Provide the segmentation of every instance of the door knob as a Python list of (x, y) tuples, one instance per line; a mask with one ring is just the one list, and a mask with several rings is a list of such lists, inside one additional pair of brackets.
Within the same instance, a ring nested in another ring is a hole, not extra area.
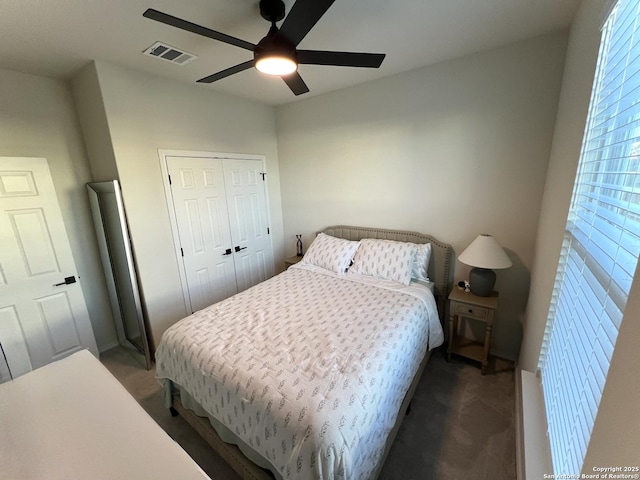
[(75, 276), (71, 276), (69, 277), (65, 277), (64, 281), (59, 283), (54, 284), (53, 286), (59, 286), (72, 284), (77, 282), (76, 281)]
[(234, 249), (235, 247), (235, 252), (238, 252), (247, 248), (246, 246), (244, 247), (235, 246)]
[(225, 253), (221, 254), (224, 256), (231, 255), (232, 253), (232, 252), (231, 248), (227, 248), (225, 252)]

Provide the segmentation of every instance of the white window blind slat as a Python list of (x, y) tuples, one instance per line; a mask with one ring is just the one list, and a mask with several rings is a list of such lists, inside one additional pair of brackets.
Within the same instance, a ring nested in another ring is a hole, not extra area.
[(617, 306), (614, 302), (608, 301), (605, 305), (605, 309), (609, 319), (610, 319), (617, 329), (619, 330), (622, 319), (622, 312)]
[(632, 281), (635, 276), (640, 250), (640, 0), (619, 0), (604, 27), (595, 79), (579, 164), (539, 360), (553, 464), (555, 474), (579, 475), (589, 442)]
[[(626, 54), (611, 58), (611, 60), (618, 62), (610, 68), (605, 70), (602, 80), (601, 91), (598, 96), (595, 103), (596, 108), (594, 112), (595, 118), (599, 118), (603, 114), (602, 106), (615, 105), (619, 103), (621, 98), (625, 96), (623, 92), (627, 92), (635, 87), (636, 83), (632, 80), (627, 82), (622, 83), (622, 76), (637, 72), (627, 70), (629, 64), (634, 65), (634, 58)], [(633, 55), (637, 57), (637, 46), (640, 41), (640, 37), (636, 37), (632, 42), (628, 42), (621, 46), (625, 49), (631, 49), (634, 53)], [(598, 122), (596, 121), (596, 127)]]
[(590, 435), (590, 430), (586, 427), (587, 423), (583, 408), (578, 408), (578, 414), (576, 424), (576, 428), (578, 435), (576, 435), (577, 439), (577, 443), (576, 447), (578, 447), (573, 450), (577, 452), (582, 451), (586, 451), (587, 446)]
[[(634, 94), (637, 90), (640, 83), (636, 81), (631, 81), (622, 86), (617, 86), (603, 93), (597, 100), (594, 113), (593, 135), (590, 141), (597, 139), (602, 139), (602, 131), (604, 127), (615, 125), (623, 122), (627, 124), (630, 118), (634, 118), (636, 111), (633, 107), (637, 102), (637, 98)], [(620, 65), (621, 72), (612, 72), (614, 75), (603, 80), (612, 83), (618, 82), (623, 74), (637, 74), (637, 72), (626, 72), (626, 63)], [(637, 44), (640, 43), (640, 37), (633, 47), (637, 49)]]
[[(598, 404), (595, 393), (592, 388), (588, 388), (586, 392), (586, 398), (588, 406), (587, 410), (589, 413), (589, 418), (587, 419), (589, 423), (593, 423), (597, 414)], [(589, 385), (591, 386), (596, 385), (596, 380), (594, 375), (591, 370), (589, 373)]]
[(633, 35), (632, 27), (635, 22), (634, 10), (630, 9), (623, 13), (617, 18), (618, 27), (611, 32), (610, 50), (614, 59), (620, 57), (620, 52), (625, 53), (625, 49), (620, 46)]

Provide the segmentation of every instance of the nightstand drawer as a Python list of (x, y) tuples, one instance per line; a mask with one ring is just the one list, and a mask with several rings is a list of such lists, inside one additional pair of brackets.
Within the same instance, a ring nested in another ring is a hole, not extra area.
[[(465, 292), (460, 289), (453, 289), (448, 296), (449, 302), (449, 335), (447, 353), (447, 360), (451, 361), (451, 355), (455, 354), (481, 362), (481, 373), (485, 375), (489, 354), (494, 316), (498, 301), (498, 291), (486, 297), (479, 297), (470, 292)], [(459, 332), (459, 322), (465, 318), (485, 323), (484, 342), (477, 338), (469, 339)]]
[(468, 315), (479, 318), (483, 319), (488, 317), (489, 313), (489, 309), (481, 307), (465, 304), (455, 304), (455, 314), (463, 316)]

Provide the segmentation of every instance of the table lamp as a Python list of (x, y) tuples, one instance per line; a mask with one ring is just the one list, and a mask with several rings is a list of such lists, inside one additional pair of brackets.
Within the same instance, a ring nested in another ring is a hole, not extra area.
[(485, 297), (490, 295), (495, 284), (496, 275), (493, 269), (503, 269), (512, 266), (512, 263), (502, 248), (492, 235), (485, 234), (481, 234), (459, 255), (458, 260), (463, 263), (473, 267), (470, 272), (469, 276), (469, 280), (471, 292), (478, 296)]

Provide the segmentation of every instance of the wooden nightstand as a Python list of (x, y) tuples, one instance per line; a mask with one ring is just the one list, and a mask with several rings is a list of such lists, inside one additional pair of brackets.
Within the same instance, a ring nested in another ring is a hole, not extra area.
[(295, 264), (299, 262), (304, 257), (300, 256), (293, 256), (286, 259), (285, 260), (285, 269), (288, 269), (290, 266)]
[[(481, 362), (481, 374), (485, 374), (487, 365), (495, 311), (498, 304), (498, 292), (493, 291), (489, 297), (480, 297), (460, 289), (454, 288), (449, 295), (449, 335), (447, 356), (449, 362), (453, 353)], [(460, 317), (486, 323), (484, 342), (474, 341), (458, 335), (458, 326)]]

